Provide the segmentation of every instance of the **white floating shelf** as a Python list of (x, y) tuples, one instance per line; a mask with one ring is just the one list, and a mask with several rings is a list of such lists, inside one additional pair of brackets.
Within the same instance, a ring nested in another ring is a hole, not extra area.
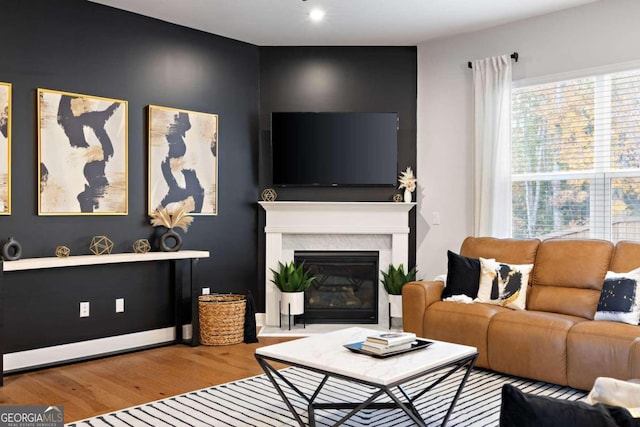
[(122, 263), (186, 259), (208, 258), (210, 255), (208, 251), (184, 250), (173, 252), (149, 252), (144, 254), (132, 253), (124, 253), (105, 255), (84, 255), (64, 257), (63, 258), (55, 257), (30, 258), (13, 261), (6, 261), (2, 262), (2, 268), (3, 272), (67, 267)]

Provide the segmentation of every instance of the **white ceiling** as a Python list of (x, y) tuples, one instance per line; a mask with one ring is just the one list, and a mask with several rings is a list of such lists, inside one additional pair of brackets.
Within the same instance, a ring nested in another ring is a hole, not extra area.
[[(90, 0), (95, 2), (173, 23), (261, 46), (364, 45), (415, 45), (428, 40), (487, 28), (600, 0), (305, 0)], [(322, 8), (326, 13), (325, 19), (319, 23), (311, 22), (307, 15), (314, 8)]]

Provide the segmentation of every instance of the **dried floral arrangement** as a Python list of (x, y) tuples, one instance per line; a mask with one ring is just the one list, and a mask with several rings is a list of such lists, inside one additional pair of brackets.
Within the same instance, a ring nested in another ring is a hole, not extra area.
[(411, 168), (412, 167), (407, 167), (405, 171), (403, 171), (399, 177), (399, 190), (404, 188), (412, 192), (416, 189), (416, 182), (417, 180)]
[(186, 233), (190, 224), (192, 223), (194, 218), (188, 215), (190, 213), (183, 205), (170, 212), (166, 207), (158, 207), (154, 212), (150, 214), (151, 219), (150, 221), (153, 227), (162, 226), (168, 229), (172, 229), (175, 227), (181, 228)]

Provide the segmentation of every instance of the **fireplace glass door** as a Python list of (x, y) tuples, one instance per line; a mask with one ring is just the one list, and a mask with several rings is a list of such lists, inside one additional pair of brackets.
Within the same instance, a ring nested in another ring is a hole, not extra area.
[(312, 323), (378, 324), (378, 297), (379, 279), (378, 252), (374, 251), (295, 251), (294, 258), (296, 265), (303, 263), (308, 268), (316, 279), (305, 292), (305, 322)]

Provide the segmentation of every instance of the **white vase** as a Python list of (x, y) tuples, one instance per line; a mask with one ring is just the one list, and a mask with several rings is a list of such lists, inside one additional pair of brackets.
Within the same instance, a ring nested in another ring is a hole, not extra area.
[(404, 191), (404, 202), (408, 203), (412, 202), (412, 193), (410, 190), (406, 189)]
[(390, 316), (396, 318), (401, 318), (402, 316), (402, 295), (388, 295), (390, 304)]
[(304, 304), (305, 300), (304, 295), (304, 291), (300, 292), (281, 292), (281, 313), (285, 315), (299, 315), (304, 313)]

